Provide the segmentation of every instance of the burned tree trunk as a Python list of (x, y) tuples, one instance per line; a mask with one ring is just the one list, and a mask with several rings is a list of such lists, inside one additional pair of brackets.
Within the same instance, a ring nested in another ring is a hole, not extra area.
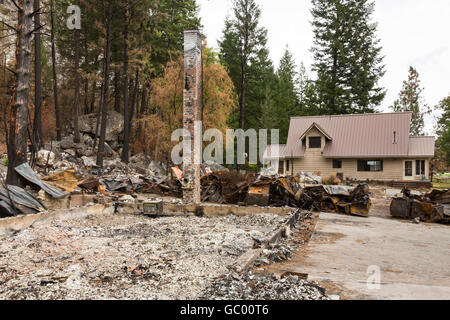
[[(42, 95), (41, 76), (42, 72), (41, 63), (41, 42), (40, 33), (41, 32), (37, 31), (34, 36), (35, 48), (35, 59), (34, 63), (35, 69), (35, 105), (33, 131), (35, 145), (38, 150), (41, 148), (43, 143), (42, 138)], [(41, 27), (40, 24), (40, 0), (34, 0), (34, 10), (35, 14), (34, 21), (34, 29), (37, 30)]]
[[(89, 81), (88, 77), (85, 77), (84, 90), (84, 113), (87, 114), (89, 113)], [(88, 35), (87, 28), (85, 28), (86, 32), (85, 31), (84, 42), (84, 53), (85, 65), (87, 69), (88, 61)]]
[(92, 84), (92, 93), (90, 106), (88, 112), (89, 113), (93, 113), (95, 108), (95, 99), (96, 85), (96, 81), (94, 80)]
[(98, 150), (97, 157), (97, 164), (99, 167), (103, 167), (103, 162), (105, 146), (105, 142), (107, 121), (107, 105), (108, 101), (107, 97), (108, 95), (110, 63), (111, 45), (111, 38), (112, 16), (112, 1), (110, 0), (108, 2), (107, 34), (106, 39), (105, 69), (104, 80), (104, 86), (102, 94), (101, 117), (102, 115), (101, 124), (100, 137)]
[[(74, 35), (75, 57), (75, 64), (74, 69), (75, 73), (74, 96), (74, 117), (73, 121), (74, 125), (74, 143), (80, 143), (79, 120), (79, 112), (80, 90), (80, 72), (79, 68), (80, 60), (80, 30), (75, 28)], [(79, 6), (79, 0), (77, 2)]]
[(54, 23), (54, 5), (53, 0), (51, 0), (50, 4), (51, 34), (51, 45), (52, 65), (53, 87), (54, 104), (55, 110), (56, 125), (57, 141), (61, 141), (62, 137), (61, 127), (61, 123), (59, 110), (58, 97), (58, 90), (56, 70), (56, 51), (55, 46)]
[(143, 83), (142, 88), (142, 92), (140, 113), (145, 116), (146, 112), (147, 112), (146, 107), (146, 102), (147, 104), (146, 97), (146, 92), (147, 86), (146, 88), (146, 83)]
[(33, 0), (20, 0), (18, 3), (18, 21), (17, 32), (16, 55), (16, 72), (15, 76), (14, 89), (10, 105), (11, 110), (10, 115), (8, 142), (8, 165), (7, 184), (19, 186), (24, 186), (25, 182), (17, 172), (13, 169), (27, 161), (28, 116), (29, 112), (28, 107), (30, 84), (31, 52), (33, 25)]
[(114, 110), (119, 113), (120, 113), (120, 77), (121, 79), (120, 71), (118, 67), (115, 67), (114, 74)]
[[(129, 119), (130, 125), (130, 129), (131, 127), (131, 122), (134, 116), (135, 110), (136, 109), (135, 106), (137, 98), (137, 94), (139, 86), (139, 70), (140, 69), (136, 68), (135, 81), (134, 89), (133, 90), (131, 103), (130, 110), (130, 121)], [(138, 111), (137, 109), (136, 112)]]
[(128, 34), (129, 18), (128, 5), (125, 12), (124, 37), (124, 138), (122, 154), (122, 160), (125, 164), (129, 162), (129, 143), (130, 139), (131, 123), (128, 100), (129, 94), (129, 88), (128, 65)]

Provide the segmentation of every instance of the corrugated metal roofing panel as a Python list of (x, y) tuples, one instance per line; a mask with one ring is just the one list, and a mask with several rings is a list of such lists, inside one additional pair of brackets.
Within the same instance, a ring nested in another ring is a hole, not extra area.
[[(309, 127), (315, 122), (332, 137), (333, 141), (327, 141), (324, 151), (324, 157), (346, 158), (365, 157), (408, 157), (410, 123), (411, 121), (411, 113), (380, 113), (378, 114), (344, 115), (338, 116), (328, 116), (300, 117), (291, 119), (288, 141), (285, 150), (285, 156), (303, 157), (305, 150), (300, 138)], [(394, 133), (395, 131), (396, 143), (394, 143)]]
[(433, 137), (410, 137), (409, 142), (409, 149), (408, 156), (411, 157), (434, 157), (435, 151), (435, 138)]

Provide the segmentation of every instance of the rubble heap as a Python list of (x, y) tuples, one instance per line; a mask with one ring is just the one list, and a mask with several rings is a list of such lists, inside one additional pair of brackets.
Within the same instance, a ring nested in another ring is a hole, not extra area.
[(277, 279), (274, 275), (252, 274), (248, 273), (241, 277), (235, 273), (229, 273), (216, 280), (200, 294), (199, 299), (204, 300), (296, 300), (328, 300), (324, 290), (316, 284), (299, 278), (298, 276), (291, 275), (281, 279)]
[(304, 184), (300, 183), (298, 178), (290, 177), (277, 177), (261, 176), (257, 177), (252, 174), (244, 174), (233, 172), (216, 172), (203, 177), (202, 180), (202, 201), (228, 204), (269, 206), (278, 207), (288, 206), (295, 207), (306, 210), (314, 209), (318, 211), (324, 211), (357, 215), (367, 217), (370, 210), (371, 204), (369, 189), (368, 184), (363, 184), (359, 185), (355, 188), (343, 186), (328, 186), (320, 185), (304, 186)]
[(434, 190), (421, 196), (419, 195), (413, 195), (407, 187), (402, 188), (402, 196), (398, 196), (393, 199), (390, 206), (391, 215), (395, 218), (408, 219), (418, 219), (425, 222), (448, 223), (450, 222), (450, 190)]
[(207, 287), (211, 285), (217, 275), (227, 272), (227, 265), (232, 265), (237, 258), (252, 247), (254, 238), (264, 238), (273, 232), (274, 226), (278, 226), (285, 221), (285, 217), (268, 214), (264, 214), (241, 217), (233, 216), (208, 218), (194, 217), (188, 218), (176, 217), (153, 219), (138, 215), (96, 214), (83, 219), (77, 219), (38, 224), (19, 233), (6, 237), (0, 236), (0, 299), (194, 299)]

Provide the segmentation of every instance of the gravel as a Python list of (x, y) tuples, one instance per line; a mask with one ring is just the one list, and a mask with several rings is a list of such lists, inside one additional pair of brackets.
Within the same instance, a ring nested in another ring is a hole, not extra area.
[[(98, 215), (76, 220), (58, 221), (44, 225), (35, 226), (9, 237), (0, 237), (0, 299), (193, 299), (201, 295), (217, 283), (214, 279), (218, 276), (227, 272), (227, 266), (232, 264), (239, 256), (253, 246), (253, 238), (264, 238), (285, 221), (286, 217), (263, 214), (243, 217), (231, 216), (217, 218), (183, 217), (176, 217), (153, 219), (144, 216), (128, 215)], [(261, 285), (275, 286), (269, 292), (285, 289), (286, 283), (268, 280), (261, 279)], [(274, 297), (294, 297), (304, 289), (300, 280), (298, 288)], [(252, 292), (249, 297), (259, 297)], [(241, 279), (235, 286), (242, 285)], [(234, 296), (232, 289), (229, 295)]]

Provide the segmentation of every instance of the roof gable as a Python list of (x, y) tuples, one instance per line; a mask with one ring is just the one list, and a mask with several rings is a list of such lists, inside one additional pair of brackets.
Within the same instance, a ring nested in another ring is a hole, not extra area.
[(304, 134), (300, 137), (300, 141), (301, 140), (305, 139), (308, 133), (314, 128), (315, 128), (321, 133), (326, 137), (324, 138), (326, 138), (331, 141), (333, 140), (331, 136), (315, 122), (303, 133)]

